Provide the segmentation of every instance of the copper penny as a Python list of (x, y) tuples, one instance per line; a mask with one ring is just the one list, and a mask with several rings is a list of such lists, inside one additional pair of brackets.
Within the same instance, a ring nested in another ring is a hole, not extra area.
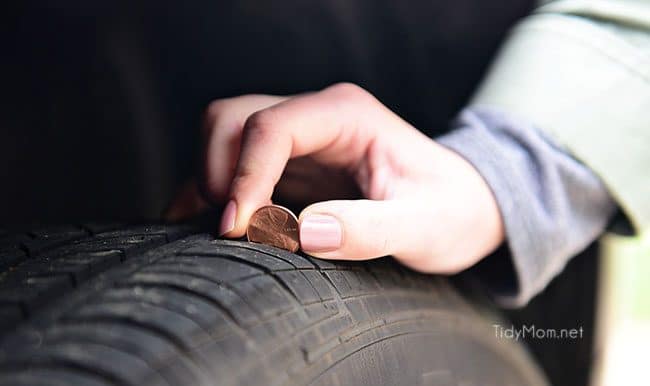
[(277, 205), (270, 205), (259, 208), (253, 215), (249, 223), (246, 234), (248, 241), (262, 243), (295, 252), (299, 249), (299, 226), (297, 217), (288, 209)]

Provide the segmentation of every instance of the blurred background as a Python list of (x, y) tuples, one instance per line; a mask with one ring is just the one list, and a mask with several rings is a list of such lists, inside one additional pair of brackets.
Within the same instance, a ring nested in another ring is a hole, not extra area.
[[(48, 1), (26, 0), (5, 6), (0, 23), (1, 60), (0, 69), (0, 228), (23, 229), (38, 225), (114, 220), (133, 221), (158, 218), (180, 184), (194, 174), (199, 146), (199, 128), (203, 110), (212, 99), (250, 93), (288, 94), (319, 89), (341, 80), (360, 84), (416, 127), (432, 137), (446, 132), (450, 120), (468, 100), (509, 28), (533, 9), (535, 0), (503, 0), (497, 4), (480, 0), (429, 1), (344, 0), (260, 2), (251, 0), (175, 2), (156, 1)], [(595, 385), (646, 385), (644, 353), (650, 342), (650, 238), (607, 237), (602, 248), (592, 244), (528, 308), (508, 314), (519, 323), (535, 323), (546, 328), (585, 326), (589, 331), (583, 342), (531, 342), (531, 348), (554, 383), (575, 386), (591, 383)]]
[(609, 235), (603, 239), (603, 251), (604, 257), (601, 269), (600, 308), (598, 314), (599, 341), (597, 345), (597, 362), (594, 378), (594, 385), (647, 385), (647, 351), (650, 346), (650, 236), (632, 238)]
[(450, 120), (468, 99), (509, 27), (533, 7), (533, 0), (505, 0), (497, 7), (478, 0), (441, 1), (341, 0), (264, 2), (249, 0), (198, 0), (188, 3), (157, 1), (60, 1), (28, 0), (7, 4), (1, 16), (2, 59), (0, 63), (0, 126), (3, 132), (0, 141), (0, 182), (0, 207), (5, 225), (26, 226), (33, 222), (71, 222), (102, 218), (126, 219), (159, 217), (179, 184), (195, 172), (201, 116), (210, 100), (249, 93), (288, 94), (323, 88), (336, 82), (351, 81), (361, 85), (418, 128), (432, 135), (446, 131)]

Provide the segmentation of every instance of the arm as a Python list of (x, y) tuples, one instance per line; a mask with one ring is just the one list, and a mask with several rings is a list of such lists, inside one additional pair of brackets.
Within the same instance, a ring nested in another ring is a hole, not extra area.
[(650, 178), (645, 177), (650, 163), (650, 59), (650, 1), (566, 0), (547, 4), (519, 24), (505, 44), (470, 105), (496, 108), (515, 116), (523, 117), (546, 133), (549, 137), (598, 174), (637, 232), (641, 232), (650, 227)]
[(543, 289), (564, 267), (571, 258), (587, 246), (603, 232), (616, 209), (616, 205), (602, 182), (592, 171), (550, 140), (540, 131), (524, 120), (513, 118), (502, 112), (485, 108), (472, 108), (464, 110), (457, 121), (455, 129), (448, 134), (437, 139), (438, 142), (456, 151), (473, 164), (489, 185), (498, 204), (504, 225), (509, 256), (496, 255), (492, 258), (491, 265), (479, 275), (498, 302), (505, 306), (522, 306)]
[(650, 178), (644, 178), (650, 159), (650, 1), (555, 1), (541, 8), (515, 28), (468, 108), (461, 114), (456, 130), (438, 140), (462, 155), (476, 167), (487, 181), (496, 197), (504, 222), (513, 275), (502, 274), (494, 281), (484, 277), (499, 301), (506, 306), (522, 306), (559, 273), (570, 258), (584, 248), (604, 231), (618, 204), (637, 232), (643, 232), (650, 224)]

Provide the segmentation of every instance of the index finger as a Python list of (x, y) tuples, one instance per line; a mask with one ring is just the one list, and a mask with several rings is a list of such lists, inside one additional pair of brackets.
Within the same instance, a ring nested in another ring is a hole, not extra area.
[(344, 167), (353, 165), (363, 157), (368, 143), (374, 138), (374, 125), (360, 125), (357, 117), (364, 116), (363, 110), (372, 96), (357, 86), (343, 84), (330, 87), (320, 92), (301, 96), (282, 102), (251, 115), (245, 123), (240, 154), (230, 192), (230, 200), (221, 222), (220, 234), (230, 237), (238, 237), (243, 235), (250, 218), (256, 209), (268, 203), (287, 163), (290, 158), (310, 155), (317, 161), (331, 166)]

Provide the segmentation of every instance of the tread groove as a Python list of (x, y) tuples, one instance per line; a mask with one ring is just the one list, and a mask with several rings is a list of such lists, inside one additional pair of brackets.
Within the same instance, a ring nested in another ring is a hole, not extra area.
[[(122, 386), (128, 383), (127, 382), (111, 373), (105, 372), (100, 369), (90, 367), (69, 359), (55, 358), (48, 358), (48, 360), (38, 364), (38, 369), (61, 370), (68, 370), (86, 375), (90, 375), (91, 377), (98, 378), (105, 382), (115, 386)], [(13, 364), (12, 362), (11, 367), (4, 366), (6, 367), (0, 366), (0, 371), (7, 371), (8, 374), (15, 373), (21, 371), (29, 372), (31, 365), (23, 363)]]
[[(276, 270), (272, 270), (260, 264), (255, 263), (241, 258), (223, 253), (220, 253), (212, 255), (205, 254), (197, 256), (210, 258), (214, 258), (227, 260), (249, 266), (255, 268), (264, 272), (286, 291), (291, 297), (294, 301), (300, 304), (300, 300), (293, 292), (290, 287), (274, 274), (274, 272), (293, 271), (296, 269)], [(242, 281), (249, 278), (241, 278), (236, 281)], [(295, 267), (294, 265), (287, 261), (283, 260), (289, 264)], [(261, 252), (257, 250), (253, 251)]]
[(60, 323), (64, 324), (69, 323), (73, 324), (94, 322), (93, 323), (128, 325), (134, 326), (137, 328), (145, 330), (163, 339), (169, 343), (185, 356), (196, 367), (205, 371), (203, 363), (195, 358), (191, 353), (192, 349), (188, 348), (182, 340), (164, 330), (152, 324), (139, 321), (131, 318), (104, 316), (85, 316), (83, 317), (73, 317), (63, 318)]
[[(192, 253), (192, 256), (196, 256), (201, 258), (218, 259), (229, 260), (229, 261), (249, 266), (258, 270), (268, 273), (271, 271), (268, 268), (260, 264), (236, 257), (237, 256), (228, 255), (222, 252), (218, 252), (213, 254), (211, 254), (207, 253)], [(179, 256), (187, 256), (181, 253)]]
[[(239, 282), (237, 281), (230, 283), (215, 280), (209, 276), (205, 275), (198, 274), (193, 272), (183, 272), (175, 271), (167, 269), (155, 269), (155, 265), (145, 270), (141, 270), (136, 273), (144, 273), (142, 274), (151, 273), (158, 274), (179, 275), (186, 276), (207, 281), (215, 285), (220, 286), (227, 289), (236, 294), (241, 298), (243, 302), (248, 304), (250, 306), (243, 295), (236, 289), (229, 284)], [(132, 283), (137, 283), (137, 281), (133, 281)]]
[(56, 347), (57, 345), (68, 344), (78, 344), (82, 345), (87, 344), (104, 347), (121, 353), (126, 356), (132, 356), (137, 358), (147, 365), (147, 366), (159, 376), (167, 381), (170, 381), (163, 374), (159, 373), (159, 369), (164, 363), (155, 364), (150, 362), (150, 360), (133, 352), (115, 345), (111, 345), (98, 339), (92, 339), (79, 336), (66, 336), (58, 339), (49, 339), (47, 343), (48, 347)]
[[(358, 384), (356, 375), (389, 377), (363, 381), (369, 384), (396, 384), (382, 368), (406, 368), (417, 362), (428, 372), (438, 359), (446, 363), (447, 348), (471, 349), (474, 356), (480, 351), (476, 341), (461, 341), (469, 336), (455, 321), (480, 323), (488, 328), (482, 339), (484, 361), (468, 371), (463, 365), (450, 369), (452, 375), (469, 376), (467, 383), (485, 384), (475, 377), (478, 368), (500, 362), (528, 363), (526, 353), (513, 343), (494, 357), (495, 347), (489, 340), (493, 320), (480, 313), (445, 279), (416, 274), (385, 258), (366, 262), (341, 262), (321, 260), (240, 241), (220, 240), (184, 226), (114, 224), (110, 226), (89, 223), (74, 227), (49, 228), (29, 235), (19, 235), (16, 240), (34, 242), (14, 251), (12, 235), (0, 235), (5, 266), (20, 254), (29, 264), (0, 276), (0, 304), (13, 304), (0, 309), (2, 316), (19, 327), (3, 327), (0, 343), (0, 385), (5, 386), (15, 379), (25, 383), (52, 375), (55, 381), (86, 379), (115, 386), (149, 381), (173, 385), (193, 383), (204, 385), (310, 384), (323, 374), (334, 384)], [(544, 385), (539, 382), (524, 382), (536, 369), (530, 364), (522, 370), (509, 364), (489, 373), (503, 377), (489, 383)], [(96, 249), (125, 251), (116, 256), (85, 259), (83, 254)], [(63, 279), (47, 279), (58, 273), (68, 279), (84, 278), (54, 294), (53, 288)], [(401, 338), (407, 331), (433, 329), (435, 338)], [(398, 375), (405, 385), (423, 383), (416, 371)], [(90, 273), (103, 262), (104, 271), (91, 274), (74, 266), (90, 261)], [(17, 319), (19, 303), (29, 317), (23, 321)], [(364, 365), (383, 366), (376, 372), (365, 374)], [(19, 275), (35, 275), (39, 280), (17, 281)], [(400, 321), (406, 316), (413, 317), (413, 325)], [(44, 257), (30, 258), (40, 248)], [(379, 343), (396, 336), (389, 346)], [(44, 235), (55, 241), (38, 241)], [(355, 354), (369, 347), (373, 348), (361, 355)], [(449, 313), (442, 319), (439, 311)]]
[(120, 316), (112, 316), (102, 315), (100, 316), (70, 316), (62, 318), (60, 322), (67, 323), (87, 323), (91, 322), (111, 324), (111, 323), (132, 325), (139, 328), (151, 331), (160, 337), (165, 339), (179, 350), (187, 354), (190, 350), (182, 340), (167, 331), (152, 324), (128, 317)]
[(154, 283), (141, 283), (132, 282), (128, 283), (116, 283), (114, 287), (115, 288), (134, 289), (138, 287), (145, 288), (156, 288), (167, 289), (180, 292), (184, 294), (198, 298), (210, 304), (220, 311), (227, 318), (230, 323), (244, 335), (245, 335), (244, 331), (236, 320), (235, 316), (232, 313), (226, 306), (215, 301), (214, 299), (194, 290), (169, 283), (170, 284)]
[[(252, 310), (255, 308), (248, 302), (246, 298), (235, 289), (228, 286), (223, 283), (208, 279), (200, 275), (193, 275), (186, 272), (155, 272), (139, 271), (134, 274), (153, 275), (170, 275), (174, 278), (181, 276), (202, 280), (207, 283), (223, 289), (233, 294), (247, 307)], [(156, 284), (161, 284), (158, 282), (153, 283), (145, 280), (142, 278), (134, 277), (136, 278), (128, 278), (120, 282), (116, 283), (120, 285), (125, 284), (141, 285)], [(232, 315), (235, 321), (239, 319), (235, 315), (233, 311), (228, 310), (229, 314)], [(169, 284), (181, 288), (186, 288), (170, 282)], [(223, 306), (226, 310), (227, 307)]]

